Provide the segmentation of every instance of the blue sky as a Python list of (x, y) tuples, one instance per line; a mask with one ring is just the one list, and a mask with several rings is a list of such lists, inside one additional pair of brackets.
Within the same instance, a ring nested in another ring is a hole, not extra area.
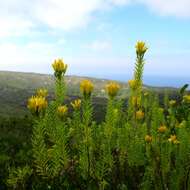
[(6, 70), (45, 73), (52, 73), (51, 64), (54, 59), (61, 57), (69, 66), (68, 74), (92, 76), (106, 78), (126, 79), (124, 76), (132, 76), (135, 59), (135, 51), (134, 47), (137, 40), (142, 40), (146, 42), (149, 48), (146, 56), (145, 77), (156, 76), (179, 78), (189, 78), (190, 62), (190, 0), (83, 0), (34, 0), (30, 2), (23, 0), (8, 0), (6, 1), (0, 1), (0, 23), (1, 27), (0, 34), (0, 55), (1, 61), (0, 66), (0, 70)]

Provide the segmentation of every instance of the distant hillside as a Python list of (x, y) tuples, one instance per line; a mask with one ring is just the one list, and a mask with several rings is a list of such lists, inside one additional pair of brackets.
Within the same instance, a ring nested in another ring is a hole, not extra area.
[[(26, 114), (26, 104), (28, 97), (35, 93), (36, 89), (44, 87), (48, 89), (51, 98), (53, 97), (54, 89), (54, 79), (53, 75), (40, 74), (30, 73), (12, 72), (4, 71), (0, 71), (0, 115), (15, 114)], [(80, 96), (80, 90), (79, 86), (81, 81), (87, 77), (70, 76), (66, 76), (65, 80), (67, 85), (67, 96), (72, 98), (74, 96)], [(93, 95), (95, 97), (100, 97), (93, 100), (97, 103), (106, 102), (101, 100), (101, 99), (106, 97), (105, 89), (105, 85), (110, 81), (105, 79), (88, 78), (94, 83), (95, 89)], [(125, 98), (128, 96), (129, 88), (126, 83), (119, 82), (121, 86), (119, 97)], [(164, 90), (168, 90), (174, 92), (178, 90), (174, 88), (161, 88), (146, 86), (143, 87), (147, 89), (163, 93)]]

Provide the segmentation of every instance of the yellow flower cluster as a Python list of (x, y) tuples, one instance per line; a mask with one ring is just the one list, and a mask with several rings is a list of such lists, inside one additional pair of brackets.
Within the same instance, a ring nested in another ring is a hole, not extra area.
[(144, 92), (144, 96), (146, 97), (150, 94), (147, 92), (148, 91)]
[(145, 142), (150, 143), (152, 142), (152, 137), (150, 135), (146, 135), (145, 138)]
[(158, 129), (159, 134), (160, 133), (163, 133), (167, 131), (167, 127), (165, 125), (161, 125)]
[(183, 101), (187, 103), (190, 103), (190, 95), (187, 95), (183, 96)]
[(160, 113), (164, 113), (164, 109), (160, 107), (158, 110)]
[(63, 73), (64, 75), (67, 69), (67, 64), (64, 63), (62, 59), (57, 59), (53, 62), (52, 66), (55, 72), (55, 76), (59, 78), (62, 76)]
[(33, 96), (28, 100), (28, 104), (27, 106), (29, 110), (33, 113), (37, 114), (38, 115), (41, 111), (45, 110), (45, 109), (47, 106), (47, 102), (45, 98), (46, 97), (37, 96)]
[(144, 55), (148, 48), (145, 43), (146, 42), (140, 41), (138, 41), (135, 47), (136, 49), (136, 53), (139, 55)]
[(61, 106), (60, 105), (57, 109), (58, 116), (61, 118), (65, 117), (67, 115), (68, 111), (68, 107), (65, 105)]
[(168, 140), (168, 141), (174, 143), (172, 144), (177, 144), (181, 143), (177, 140), (177, 136), (175, 135), (171, 135), (169, 139)]
[(106, 85), (106, 89), (109, 96), (110, 97), (112, 98), (116, 96), (120, 88), (120, 85), (118, 83), (114, 82), (110, 82), (110, 83)]
[(144, 117), (144, 112), (142, 110), (138, 110), (136, 113), (136, 119), (139, 120), (143, 119)]
[(48, 93), (49, 92), (45, 89), (38, 89), (36, 93), (37, 96), (42, 97), (47, 97)]
[(182, 127), (186, 126), (186, 121), (184, 119), (181, 123), (177, 123), (176, 126), (176, 128), (184, 128)]
[(169, 103), (170, 106), (175, 106), (176, 105), (176, 101), (174, 100), (170, 100)]
[(85, 97), (88, 96), (90, 96), (94, 88), (93, 83), (91, 81), (87, 80), (83, 80), (80, 84), (80, 89), (82, 93)]
[(80, 109), (81, 105), (81, 101), (82, 100), (78, 99), (76, 100), (75, 100), (72, 102), (71, 103), (72, 108), (75, 110), (76, 110)]
[(137, 81), (134, 79), (130, 80), (128, 82), (129, 87), (134, 90), (138, 88), (138, 81)]

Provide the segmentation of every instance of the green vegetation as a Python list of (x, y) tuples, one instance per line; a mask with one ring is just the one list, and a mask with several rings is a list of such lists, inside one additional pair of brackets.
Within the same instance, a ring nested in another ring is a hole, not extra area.
[(21, 167), (26, 165), (27, 164), (31, 163), (32, 156), (31, 145), (32, 123), (32, 122), (31, 118), (27, 117), (21, 118), (9, 118), (1, 117), (0, 120), (0, 173), (0, 188), (1, 190), (6, 189), (6, 181), (8, 177), (10, 170), (10, 168), (14, 169), (14, 167), (18, 167), (19, 166)]
[[(48, 99), (54, 99), (54, 87), (55, 89), (54, 81), (54, 77), (51, 75), (28, 73), (10, 72), (0, 71), (0, 116), (19, 116), (21, 117), (29, 113), (26, 107), (28, 97), (35, 93), (36, 89), (42, 88), (42, 87), (47, 89), (49, 93)], [(72, 76), (65, 76), (65, 82), (67, 87), (66, 92), (67, 98), (69, 103), (73, 98), (76, 98), (76, 96), (80, 96), (80, 91), (79, 87), (81, 80), (88, 79), (92, 81), (94, 85), (93, 98), (93, 104), (97, 104), (98, 108), (101, 103), (105, 104), (104, 103), (106, 98), (105, 85), (110, 81), (108, 80), (82, 77)], [(172, 95), (176, 96), (176, 95), (178, 89), (172, 88), (157, 88), (148, 86), (144, 86), (144, 89), (148, 89), (157, 93), (161, 94), (162, 98), (165, 90), (169, 91)], [(119, 92), (118, 97), (124, 98), (128, 97), (129, 93), (129, 88), (128, 84), (124, 83), (119, 83), (122, 88)]]
[[(158, 95), (144, 87), (142, 79), (145, 62), (144, 58), (147, 48), (144, 42), (138, 42), (136, 46), (136, 60), (133, 79), (129, 81), (127, 85), (120, 84), (108, 81), (104, 88), (107, 95), (107, 99), (106, 110), (102, 112), (98, 110), (99, 114), (105, 113), (101, 119), (97, 120), (94, 116), (94, 111), (97, 111), (92, 99), (94, 90), (96, 95), (96, 88), (92, 81), (84, 79), (80, 84), (80, 88), (81, 98), (70, 99), (66, 98), (67, 83), (65, 81), (65, 73), (67, 69), (67, 65), (60, 59), (56, 60), (52, 65), (54, 69), (55, 97), (49, 101), (46, 89), (37, 90), (36, 94), (29, 99), (27, 106), (31, 114), (30, 117), (25, 117), (24, 120), (6, 120), (2, 121), (1, 129), (2, 133), (0, 137), (2, 146), (0, 159), (2, 178), (1, 184), (2, 188), (15, 189), (22, 190), (27, 189), (54, 189), (52, 190), (63, 189), (116, 190), (125, 190), (129, 189), (134, 190), (186, 190), (190, 189), (190, 143), (189, 139), (190, 129), (190, 96), (186, 91), (188, 85), (186, 85), (179, 91), (177, 100), (171, 99), (166, 93), (161, 102)], [(122, 90), (126, 85), (128, 89), (128, 95), (124, 95)], [(123, 97), (128, 97), (127, 104)]]

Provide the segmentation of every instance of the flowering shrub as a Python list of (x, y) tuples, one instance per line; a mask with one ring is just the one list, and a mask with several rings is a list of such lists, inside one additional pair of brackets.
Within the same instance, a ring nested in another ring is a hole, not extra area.
[[(56, 86), (55, 93), (55, 100), (48, 104), (46, 99), (47, 93), (44, 89), (38, 90), (36, 95), (29, 99), (28, 103), (28, 107), (34, 117), (34, 123), (32, 140), (33, 162), (29, 168), (19, 169), (19, 178), (15, 172), (8, 180), (10, 186), (22, 189), (25, 183), (31, 183), (31, 189), (76, 189), (125, 190), (129, 189), (134, 190), (142, 189), (146, 190), (181, 189), (186, 190), (190, 189), (190, 101), (190, 96), (185, 93), (186, 86), (180, 90), (181, 96), (179, 101), (171, 100), (166, 102), (165, 108), (160, 106), (157, 96), (149, 92), (144, 92), (142, 86), (143, 82), (142, 80), (145, 61), (144, 58), (145, 54), (148, 49), (144, 42), (138, 42), (136, 46), (136, 61), (133, 79), (129, 81), (130, 95), (127, 106), (123, 105), (123, 101), (116, 98), (121, 87), (115, 82), (108, 83), (105, 88), (108, 95), (107, 109), (105, 119), (102, 123), (98, 124), (93, 120), (93, 110), (91, 99), (94, 87), (91, 81), (87, 80), (82, 81), (80, 86), (81, 94), (81, 99), (77, 99), (70, 103), (70, 107), (64, 105), (65, 89), (64, 76), (68, 66), (60, 59), (54, 61), (53, 65)], [(20, 178), (22, 183), (20, 186), (13, 184), (17, 183)], [(71, 107), (71, 114), (68, 113)], [(27, 175), (31, 175), (30, 179)]]

